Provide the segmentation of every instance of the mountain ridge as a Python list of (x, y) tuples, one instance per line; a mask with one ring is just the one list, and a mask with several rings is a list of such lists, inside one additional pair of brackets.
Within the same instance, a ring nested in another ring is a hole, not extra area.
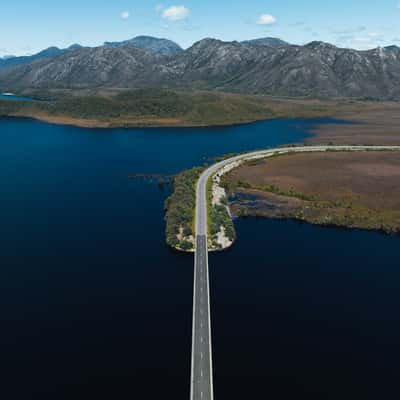
[[(141, 35), (143, 36), (137, 36), (131, 39), (119, 42), (104, 42), (103, 46), (87, 47), (86, 48), (110, 47), (114, 48), (130, 46), (152, 51), (157, 54), (165, 56), (172, 56), (184, 51), (177, 43), (167, 39)], [(37, 60), (47, 58), (54, 58), (63, 54), (69, 51), (76, 51), (84, 47), (79, 44), (75, 43), (66, 48), (61, 48), (54, 46), (49, 47), (35, 54), (23, 56), (13, 56), (11, 55), (0, 57), (0, 69), (28, 64)]]
[(168, 39), (161, 38), (157, 38), (150, 36), (141, 35), (131, 39), (119, 42), (104, 42), (103, 46), (106, 47), (113, 47), (111, 48), (123, 47), (128, 45), (139, 48), (152, 51), (157, 54), (164, 56), (173, 56), (178, 54), (184, 51), (178, 44)]
[(28, 64), (35, 61), (40, 59), (53, 58), (63, 54), (69, 51), (77, 50), (83, 47), (78, 44), (73, 44), (67, 48), (61, 49), (55, 46), (52, 46), (32, 55), (22, 56), (7, 56), (0, 59), (0, 70), (4, 68), (13, 67)]
[(246, 44), (250, 44), (263, 46), (278, 47), (286, 46), (290, 45), (289, 43), (278, 38), (268, 37), (264, 37), (266, 38), (260, 38), (242, 41), (241, 42), (241, 43)]
[(381, 99), (400, 99), (400, 49), (396, 46), (379, 47), (375, 49), (361, 51), (352, 49), (340, 48), (326, 42), (314, 41), (303, 46), (288, 44), (272, 37), (241, 42), (236, 41), (226, 42), (212, 38), (206, 38), (195, 43), (190, 47), (173, 55), (161, 54), (150, 49), (133, 46), (131, 40), (110, 45), (93, 48), (81, 48), (66, 52), (53, 58), (42, 58), (28, 64), (0, 71), (0, 90), (15, 90), (27, 88), (56, 88), (73, 89), (106, 87), (123, 88), (143, 88), (150, 87), (199, 89), (299, 97), (347, 97)]

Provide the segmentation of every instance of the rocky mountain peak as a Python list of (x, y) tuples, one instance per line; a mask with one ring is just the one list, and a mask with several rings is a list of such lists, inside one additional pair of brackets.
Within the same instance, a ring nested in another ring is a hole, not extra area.
[(336, 50), (339, 48), (331, 44), (321, 41), (313, 41), (305, 45), (305, 48), (322, 51), (332, 50)]
[(105, 42), (104, 47), (116, 48), (126, 46), (130, 46), (139, 48), (147, 50), (159, 55), (164, 56), (173, 56), (181, 53), (183, 50), (178, 44), (172, 41), (167, 39), (159, 38), (148, 36), (137, 36), (137, 37), (127, 40), (119, 42)]
[(262, 38), (250, 40), (243, 41), (240, 43), (245, 44), (254, 45), (258, 46), (279, 47), (289, 46), (289, 43), (282, 40), (278, 38), (268, 37), (264, 38)]

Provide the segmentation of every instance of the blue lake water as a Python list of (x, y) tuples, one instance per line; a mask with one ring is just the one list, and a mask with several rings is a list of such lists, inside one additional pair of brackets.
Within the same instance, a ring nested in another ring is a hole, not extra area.
[(2, 94), (0, 92), (0, 99), (3, 100), (21, 101), (34, 101), (34, 99), (26, 97), (18, 96), (12, 94), (8, 95)]
[[(93, 130), (46, 124), (30, 120), (2, 119), (0, 123), (0, 363), (3, 393), (12, 393), (6, 399), (103, 399), (160, 398), (187, 399), (189, 395), (193, 261), (191, 256), (172, 252), (164, 243), (163, 204), (170, 191), (150, 182), (128, 179), (128, 173), (173, 173), (206, 162), (209, 157), (304, 140), (308, 136), (313, 123), (327, 123), (331, 121), (278, 120), (225, 128), (191, 129), (135, 129)], [(210, 262), (215, 394), (217, 398), (241, 399), (248, 398), (368, 399), (391, 398), (397, 389), (400, 325), (400, 280), (398, 256), (399, 238), (368, 232), (327, 229), (285, 221), (244, 219), (235, 221), (239, 239), (231, 251), (211, 255)]]

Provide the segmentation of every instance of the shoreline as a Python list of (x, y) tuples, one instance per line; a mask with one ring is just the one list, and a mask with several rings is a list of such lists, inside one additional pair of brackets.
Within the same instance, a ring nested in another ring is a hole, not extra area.
[[(0, 116), (0, 118), (28, 119), (50, 124), (88, 129), (155, 129), (162, 128), (181, 129), (190, 128), (194, 129), (213, 128), (228, 128), (237, 126), (250, 125), (265, 121), (285, 119), (302, 121), (313, 120), (314, 123), (309, 132), (310, 136), (304, 140), (304, 144), (309, 145), (329, 144), (340, 145), (354, 145), (358, 144), (371, 145), (400, 145), (400, 128), (397, 128), (397, 121), (393, 117), (393, 121), (385, 119), (380, 123), (371, 124), (371, 116), (363, 114), (322, 113), (318, 115), (311, 113), (301, 113), (273, 115), (236, 122), (206, 123), (189, 122), (173, 118), (159, 119), (138, 119), (134, 121), (104, 121), (93, 119), (80, 119), (71, 117), (43, 114), (16, 113)], [(319, 124), (319, 119), (332, 119), (332, 123)]]
[[(290, 157), (279, 157), (268, 162), (266, 158), (257, 163), (242, 164), (242, 168), (227, 176), (223, 183), (231, 196), (229, 204), (235, 217), (255, 217), (275, 219), (290, 219), (315, 225), (348, 229), (359, 229), (367, 231), (377, 231), (388, 234), (400, 234), (400, 211), (398, 207), (398, 194), (393, 186), (400, 171), (398, 154), (394, 154), (394, 150), (381, 152), (378, 147), (364, 152), (334, 151), (327, 150), (328, 154), (314, 153), (307, 156), (303, 153), (294, 154)], [(371, 192), (371, 187), (376, 188), (377, 192)]]
[[(297, 222), (325, 228), (360, 231), (381, 233), (382, 235), (393, 236), (400, 236), (400, 230), (395, 231), (393, 230), (385, 229), (381, 226), (380, 228), (376, 227), (357, 226), (343, 223), (325, 222), (315, 220), (289, 212), (285, 214), (275, 215), (269, 214), (265, 212), (254, 210), (250, 210), (244, 206), (236, 206), (233, 215), (233, 219), (248, 218), (254, 218), (276, 220), (293, 221)], [(229, 206), (232, 206), (231, 202)]]
[(272, 220), (291, 221), (296, 223), (314, 226), (329, 229), (339, 230), (346, 231), (371, 232), (377, 233), (386, 236), (400, 237), (400, 232), (389, 232), (382, 229), (372, 228), (371, 229), (341, 225), (333, 224), (334, 223), (327, 224), (323, 224), (310, 221), (307, 220), (289, 216), (274, 216), (276, 217), (265, 215), (249, 214), (247, 215), (234, 215), (234, 219), (244, 219), (251, 218), (263, 220)]
[[(238, 94), (219, 92), (187, 92), (167, 90), (149, 91), (144, 92), (136, 91), (111, 95), (102, 93), (90, 96), (65, 94), (55, 98), (53, 101), (33, 102), (24, 101), (12, 102), (6, 99), (0, 100), (0, 116), (17, 118), (28, 118), (46, 123), (93, 129), (100, 129), (203, 128), (218, 128), (240, 126), (265, 121), (284, 119), (295, 120), (332, 119), (331, 123), (318, 125), (318, 120), (310, 131), (311, 137), (305, 141), (310, 144), (326, 144), (330, 142), (337, 144), (372, 144), (374, 139), (376, 144), (400, 144), (400, 131), (396, 129), (399, 121), (396, 116), (400, 114), (400, 102), (386, 101), (377, 102), (354, 99), (279, 98), (270, 96)], [(381, 138), (382, 131), (389, 133), (392, 137)]]
[(199, 123), (179, 121), (171, 122), (173, 119), (157, 120), (139, 120), (135, 122), (117, 123), (113, 121), (103, 121), (92, 119), (79, 119), (71, 117), (35, 114), (11, 114), (2, 116), (0, 118), (27, 119), (37, 121), (49, 124), (61, 125), (89, 129), (102, 129), (106, 130), (110, 129), (141, 129), (174, 128), (178, 129), (191, 128), (195, 129), (210, 128), (226, 128), (238, 126), (249, 125), (259, 122), (274, 120), (284, 119), (303, 120), (329, 118), (336, 119), (336, 117), (327, 115), (319, 116), (304, 116), (298, 117), (272, 116), (255, 119), (251, 119), (244, 121), (220, 123)]

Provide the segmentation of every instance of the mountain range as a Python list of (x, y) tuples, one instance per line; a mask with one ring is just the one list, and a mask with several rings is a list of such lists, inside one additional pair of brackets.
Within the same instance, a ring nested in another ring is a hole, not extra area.
[(60, 55), (65, 53), (69, 51), (76, 50), (83, 47), (78, 44), (73, 44), (67, 48), (61, 49), (57, 47), (50, 47), (37, 53), (33, 55), (27, 56), (21, 56), (19, 57), (10, 55), (0, 58), (0, 69), (19, 65), (28, 64), (36, 60), (41, 59), (49, 59)]
[(15, 91), (30, 88), (51, 88), (73, 89), (111, 87), (116, 88), (137, 88), (152, 87), (201, 89), (286, 96), (327, 97), (348, 97), (382, 99), (400, 99), (400, 47), (391, 46), (363, 51), (341, 48), (322, 42), (312, 42), (303, 46), (289, 44), (279, 39), (267, 38), (241, 42), (226, 42), (209, 38), (201, 40), (185, 50), (175, 43), (167, 40), (141, 36), (124, 42), (106, 42), (103, 46), (92, 48), (78, 46), (62, 50), (54, 48), (46, 50), (46, 56), (36, 56), (28, 62), (0, 69), (0, 90)]
[[(139, 48), (147, 50), (163, 56), (172, 56), (184, 51), (177, 43), (170, 40), (151, 37), (149, 36), (137, 36), (135, 38), (119, 42), (105, 42), (102, 47), (113, 48), (117, 48), (127, 46)], [(61, 55), (70, 51), (83, 48), (84, 47), (78, 44), (74, 44), (66, 48), (62, 49), (53, 46), (32, 55), (16, 57), (17, 56), (8, 55), (0, 58), (0, 70), (9, 67), (27, 64), (40, 59), (49, 59)]]

